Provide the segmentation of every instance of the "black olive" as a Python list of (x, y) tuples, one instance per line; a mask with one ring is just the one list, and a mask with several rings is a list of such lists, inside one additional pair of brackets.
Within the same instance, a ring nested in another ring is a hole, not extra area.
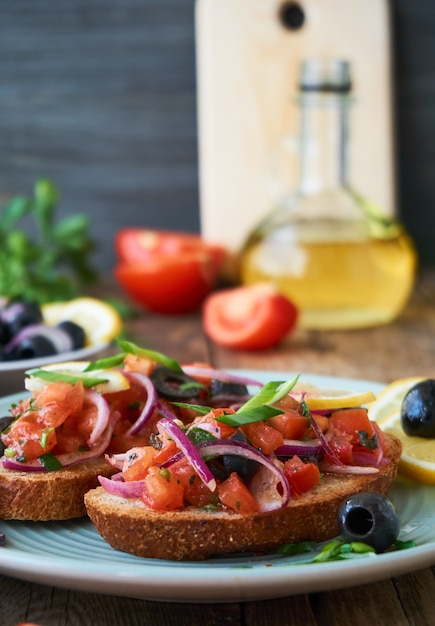
[[(258, 470), (260, 465), (257, 461), (240, 456), (227, 454), (222, 457), (222, 464), (227, 478), (232, 472), (236, 472), (242, 480), (250, 480)], [(247, 440), (245, 436), (240, 431), (236, 431), (236, 433), (230, 438), (235, 441), (246, 442)]]
[(401, 410), (401, 420), (403, 429), (406, 434), (412, 436), (418, 436), (428, 438), (435, 438), (435, 380), (431, 379), (427, 379), (416, 384), (408, 391), (403, 400)]
[(222, 396), (244, 396), (248, 394), (248, 390), (246, 386), (242, 384), (229, 382), (225, 382), (213, 379), (211, 382), (210, 390), (210, 394), (212, 397), (217, 395)]
[(83, 328), (79, 325), (71, 321), (64, 321), (56, 325), (60, 328), (66, 332), (70, 337), (73, 343), (72, 348), (74, 350), (82, 348), (85, 346), (86, 336)]
[(3, 333), (6, 341), (8, 341), (24, 328), (32, 324), (43, 323), (43, 318), (41, 310), (37, 303), (15, 302), (11, 302), (1, 313), (1, 318), (3, 326)]
[[(13, 422), (15, 418), (13, 416), (10, 415), (6, 416), (0, 417), (0, 434)], [(4, 452), (5, 448), (5, 446), (1, 440), (0, 438), (0, 456), (2, 456)]]
[(158, 393), (168, 399), (177, 400), (186, 400), (196, 396), (202, 387), (195, 379), (187, 375), (182, 372), (178, 372), (164, 366), (157, 366), (152, 373), (150, 377)]
[(54, 355), (57, 351), (53, 343), (45, 337), (36, 335), (24, 339), (11, 350), (7, 356), (8, 360), (31, 359), (37, 357), (42, 357)]
[(392, 503), (382, 494), (368, 492), (353, 495), (342, 504), (338, 512), (338, 524), (340, 533), (349, 541), (363, 542), (374, 548), (376, 552), (380, 553), (391, 547), (398, 535), (400, 527), (399, 519)]

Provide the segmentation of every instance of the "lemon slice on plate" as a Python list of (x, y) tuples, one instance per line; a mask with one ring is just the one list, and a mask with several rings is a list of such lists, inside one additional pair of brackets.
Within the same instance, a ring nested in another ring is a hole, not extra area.
[(399, 407), (386, 418), (382, 421), (382, 431), (393, 434), (401, 440), (403, 448), (398, 470), (399, 475), (421, 483), (435, 485), (435, 440), (433, 439), (414, 436), (408, 436), (403, 430), (401, 423), (401, 412)]
[(331, 388), (323, 388), (307, 383), (297, 383), (290, 394), (296, 396), (300, 393), (310, 410), (321, 410), (336, 409), (360, 407), (375, 400), (375, 395), (370, 391), (364, 392)]
[(370, 419), (377, 422), (382, 426), (384, 420), (388, 420), (389, 417), (400, 410), (402, 402), (407, 392), (416, 384), (425, 378), (415, 376), (398, 379), (388, 385), (377, 395), (376, 400), (368, 405), (368, 412)]
[[(93, 386), (93, 389), (101, 393), (113, 393), (128, 389), (130, 385), (128, 380), (120, 370), (112, 368), (98, 370), (84, 371), (90, 362), (82, 361), (69, 362), (52, 364), (39, 368), (50, 372), (74, 376), (78, 376), (95, 379), (100, 379), (105, 381)], [(30, 375), (25, 380), (25, 387), (28, 391), (35, 392), (41, 391), (50, 381), (39, 377)]]
[(116, 309), (109, 304), (96, 298), (90, 297), (82, 297), (64, 302), (45, 303), (42, 307), (42, 312), (45, 323), (49, 325), (54, 326), (63, 321), (70, 321), (74, 322), (83, 328), (86, 336), (88, 345), (98, 345), (108, 343), (118, 335), (122, 329), (122, 321), (120, 316)]

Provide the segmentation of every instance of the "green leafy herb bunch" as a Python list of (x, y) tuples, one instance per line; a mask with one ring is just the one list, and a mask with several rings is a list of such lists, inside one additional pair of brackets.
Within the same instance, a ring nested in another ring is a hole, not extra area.
[[(61, 219), (56, 219), (56, 211), (61, 198), (60, 191), (50, 180), (43, 178), (36, 181), (33, 197), (15, 196), (0, 211), (0, 297), (15, 300), (33, 301), (42, 304), (46, 302), (65, 300), (78, 296), (85, 285), (96, 281), (97, 275), (91, 266), (89, 259), (96, 246), (89, 234), (89, 217), (81, 214), (73, 214)], [(27, 229), (22, 227), (27, 219)]]

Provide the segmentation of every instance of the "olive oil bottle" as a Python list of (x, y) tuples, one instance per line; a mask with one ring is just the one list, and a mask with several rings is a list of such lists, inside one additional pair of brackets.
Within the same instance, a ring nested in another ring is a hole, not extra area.
[(351, 189), (347, 179), (347, 153), (349, 108), (352, 103), (350, 69), (346, 61), (304, 61), (301, 70), (299, 102), (301, 112), (300, 135), (300, 162), (301, 172), (299, 189), (284, 199), (280, 206), (263, 220), (249, 236), (240, 254), (240, 277), (243, 284), (265, 281), (271, 282), (297, 305), (300, 311), (300, 326), (309, 329), (347, 329), (385, 324), (397, 317), (406, 305), (414, 284), (417, 258), (413, 243), (401, 224), (383, 213), (369, 201)]

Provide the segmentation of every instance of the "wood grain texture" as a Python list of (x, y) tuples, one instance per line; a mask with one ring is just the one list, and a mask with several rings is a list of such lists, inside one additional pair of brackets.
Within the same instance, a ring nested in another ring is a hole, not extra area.
[[(342, 626), (348, 623), (356, 626), (393, 624), (397, 626), (421, 626), (432, 623), (435, 607), (435, 567), (425, 569), (371, 584), (332, 591), (257, 602), (210, 604), (187, 604), (144, 601), (54, 588), (0, 576), (0, 625), (15, 626), (24, 621), (31, 621), (42, 626), (190, 626), (194, 624), (209, 626)], [(403, 317), (382, 329), (336, 333), (322, 332), (304, 335), (293, 334), (282, 346), (269, 351), (249, 353), (223, 350), (210, 343), (204, 336), (198, 314), (177, 317), (153, 315), (145, 312), (127, 324), (127, 337), (147, 347), (164, 352), (182, 361), (210, 361), (214, 366), (287, 371), (291, 369), (307, 373), (332, 374), (384, 381), (388, 378), (417, 374), (435, 377), (433, 336), (434, 332), (435, 272), (430, 272), (421, 277), (415, 294)]]

